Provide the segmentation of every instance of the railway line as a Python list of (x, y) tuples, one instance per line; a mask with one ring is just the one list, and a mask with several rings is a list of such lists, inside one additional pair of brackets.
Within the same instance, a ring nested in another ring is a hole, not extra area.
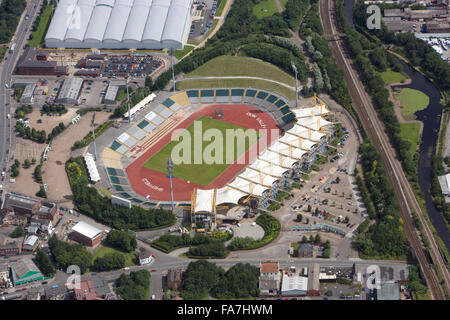
[[(433, 235), (426, 221), (412, 189), (407, 179), (384, 130), (383, 126), (379, 120), (369, 97), (351, 64), (351, 61), (345, 54), (340, 40), (328, 42), (330, 46), (338, 64), (344, 71), (349, 90), (353, 100), (354, 106), (371, 141), (381, 154), (388, 178), (393, 187), (400, 206), (400, 215), (404, 222), (404, 228), (406, 236), (420, 265), (430, 291), (432, 299), (439, 300), (446, 300), (444, 292), (433, 268), (433, 263), (437, 268), (444, 279), (443, 284), (449, 293), (450, 283), (449, 272), (440, 254)], [(320, 15), (325, 34), (328, 37), (338, 35), (336, 24), (334, 20), (334, 0), (321, 0), (320, 5)], [(413, 225), (412, 212), (416, 212), (423, 226), (424, 231), (430, 243), (430, 249), (432, 256), (430, 262), (427, 256), (417, 230)]]

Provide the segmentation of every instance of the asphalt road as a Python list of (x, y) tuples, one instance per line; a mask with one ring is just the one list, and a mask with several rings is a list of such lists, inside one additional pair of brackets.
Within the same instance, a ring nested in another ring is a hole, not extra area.
[[(0, 157), (1, 169), (5, 168), (7, 163), (9, 154), (9, 147), (10, 129), (8, 126), (9, 122), (7, 115), (10, 111), (10, 99), (11, 89), (6, 88), (6, 84), (11, 87), (11, 76), (17, 59), (23, 51), (22, 49), (26, 42), (28, 30), (30, 30), (36, 14), (39, 10), (41, 0), (33, 0), (29, 1), (15, 34), (11, 42), (11, 43), (16, 43), (16, 47), (13, 53), (7, 53), (1, 66), (0, 83)], [(28, 14), (30, 18), (25, 21), (25, 15)]]
[[(411, 215), (412, 211), (417, 213), (421, 221), (430, 244), (430, 251), (434, 255), (433, 262), (443, 276), (445, 286), (450, 289), (450, 280), (449, 273), (439, 253), (438, 248), (432, 233), (424, 217), (416, 198), (391, 145), (388, 138), (365, 89), (352, 66), (352, 61), (346, 55), (339, 39), (336, 41), (330, 41), (329, 43), (337, 62), (340, 67), (344, 70), (350, 93), (354, 103), (355, 108), (372, 142), (381, 154), (388, 178), (393, 187), (400, 206), (400, 214), (404, 222), (404, 229), (413, 251), (419, 262), (426, 279), (432, 295), (433, 299), (444, 300), (445, 298), (442, 288), (430, 262), (428, 260), (420, 239), (412, 221)], [(334, 17), (335, 11), (334, 6), (334, 2), (329, 0), (320, 1), (320, 14), (322, 23), (324, 27), (325, 34), (334, 35), (338, 34)]]

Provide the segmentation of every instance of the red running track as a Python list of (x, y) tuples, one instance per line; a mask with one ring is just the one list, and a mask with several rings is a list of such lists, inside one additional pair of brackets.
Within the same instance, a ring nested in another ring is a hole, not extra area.
[[(144, 163), (168, 143), (171, 141), (171, 135), (174, 130), (187, 128), (196, 120), (203, 116), (214, 117), (214, 109), (221, 108), (224, 112), (224, 116), (222, 120), (245, 128), (249, 128), (259, 130), (267, 129), (267, 138), (260, 138), (257, 144), (253, 146), (237, 161), (231, 165), (211, 183), (207, 186), (202, 186), (176, 177), (172, 179), (174, 196), (174, 201), (190, 201), (192, 192), (194, 188), (201, 189), (207, 189), (220, 188), (230, 181), (237, 175), (251, 162), (248, 156), (256, 154), (255, 151), (261, 152), (265, 150), (267, 142), (276, 140), (280, 131), (274, 119), (268, 114), (258, 109), (244, 105), (209, 105), (202, 108), (190, 116), (175, 128), (169, 132), (159, 141), (131, 164), (126, 169), (127, 174), (132, 188), (139, 194), (145, 197), (149, 194), (152, 200), (166, 201), (170, 201), (170, 183), (166, 174), (143, 167)], [(272, 129), (275, 129), (276, 134), (271, 134)]]

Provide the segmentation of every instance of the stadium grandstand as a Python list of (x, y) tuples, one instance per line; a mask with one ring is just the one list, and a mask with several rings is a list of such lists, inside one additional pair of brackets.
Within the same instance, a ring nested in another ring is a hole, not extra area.
[[(166, 99), (162, 103), (143, 114), (128, 129), (115, 139), (103, 151), (102, 157), (111, 183), (113, 193), (139, 204), (145, 202), (160, 205), (168, 205), (170, 200), (151, 195), (151, 201), (145, 199), (148, 193), (164, 190), (156, 185), (157, 176), (147, 173), (139, 166), (135, 172), (138, 176), (128, 176), (130, 166), (125, 170), (120, 159), (140, 159), (142, 155), (156, 145), (157, 141), (166, 136), (186, 118), (185, 113), (192, 115), (192, 108), (202, 109), (217, 105), (224, 106), (229, 105), (232, 109), (236, 105), (244, 105), (254, 108), (273, 119), (275, 126), (282, 129), (282, 134), (233, 176), (222, 184), (206, 189), (193, 186), (189, 181), (183, 187), (178, 180), (174, 188), (188, 189), (182, 195), (175, 199), (177, 206), (188, 206), (194, 223), (201, 219), (203, 225), (215, 226), (217, 216), (222, 220), (235, 219), (227, 216), (227, 211), (237, 206), (249, 203), (264, 210), (280, 191), (290, 187), (294, 180), (310, 169), (315, 160), (327, 150), (329, 142), (334, 134), (334, 127), (332, 113), (321, 99), (315, 96), (308, 100), (303, 101), (300, 108), (291, 110), (286, 99), (274, 93), (254, 88), (231, 88), (229, 89), (196, 89), (179, 92)], [(162, 179), (167, 179), (166, 175), (162, 174)]]
[(69, 48), (122, 49), (182, 49), (187, 40), (191, 21), (191, 9), (193, 0), (60, 0), (54, 14), (45, 38), (46, 48)]

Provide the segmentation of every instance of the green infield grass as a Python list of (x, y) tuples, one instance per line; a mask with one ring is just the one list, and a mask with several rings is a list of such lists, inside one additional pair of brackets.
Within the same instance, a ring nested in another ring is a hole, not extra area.
[[(203, 186), (207, 186), (212, 182), (235, 161), (246, 152), (255, 141), (251, 141), (247, 136), (245, 140), (244, 150), (238, 150), (238, 140), (235, 136), (233, 140), (227, 142), (226, 135), (226, 129), (236, 130), (241, 129), (249, 135), (258, 133), (252, 133), (253, 129), (249, 129), (232, 124), (227, 122), (206, 117), (201, 117), (195, 121), (201, 123), (202, 131), (198, 132), (196, 137), (194, 134), (195, 122), (185, 129), (189, 133), (190, 139), (184, 140), (184, 135), (179, 141), (176, 139), (170, 142), (143, 164), (143, 167), (165, 173), (166, 173), (166, 163), (168, 158), (174, 159), (174, 176)], [(197, 143), (203, 139), (197, 135), (202, 135), (209, 129), (217, 129), (221, 134), (223, 141), (216, 142), (214, 138), (207, 141), (203, 141), (201, 147), (202, 155), (210, 154), (215, 157), (217, 156), (218, 160), (222, 159), (221, 163), (216, 163), (208, 164), (203, 157), (199, 157), (201, 161), (199, 164), (194, 164), (194, 139)], [(178, 163), (175, 159), (175, 155), (185, 156), (184, 150), (189, 150), (189, 146), (191, 155), (190, 163)], [(227, 143), (234, 143), (233, 161), (226, 162), (226, 147)], [(213, 145), (221, 145), (215, 150)], [(177, 146), (173, 156), (172, 149)], [(220, 155), (216, 155), (216, 151), (223, 153)], [(182, 149), (182, 145), (187, 146)]]

